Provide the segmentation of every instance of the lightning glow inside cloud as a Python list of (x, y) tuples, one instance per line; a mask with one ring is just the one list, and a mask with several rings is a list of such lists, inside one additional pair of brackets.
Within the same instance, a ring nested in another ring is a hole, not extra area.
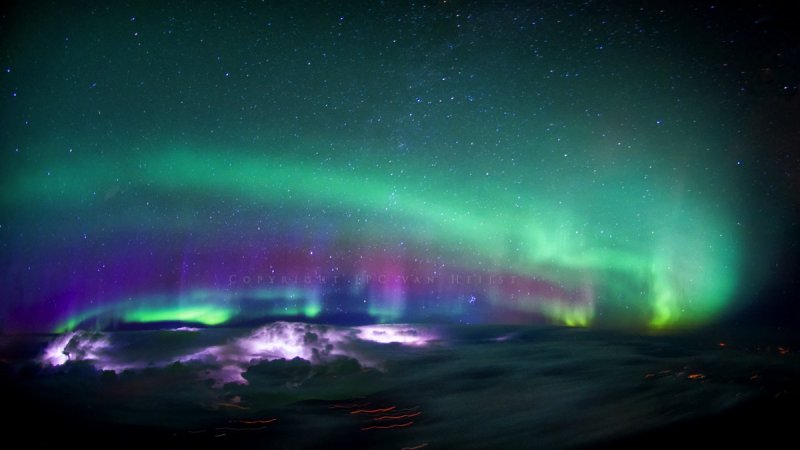
[[(362, 327), (337, 327), (302, 323), (276, 322), (258, 328), (242, 337), (232, 339), (222, 345), (210, 345), (196, 351), (181, 347), (160, 351), (158, 356), (150, 356), (147, 360), (127, 359), (121, 355), (114, 343), (115, 335), (99, 332), (77, 331), (61, 334), (47, 345), (40, 360), (45, 366), (61, 366), (69, 362), (88, 362), (98, 369), (118, 371), (168, 365), (177, 362), (200, 362), (210, 367), (202, 375), (214, 380), (218, 388), (227, 383), (247, 384), (245, 374), (248, 368), (261, 362), (282, 359), (291, 360), (297, 358), (316, 364), (327, 362), (339, 357), (355, 358), (363, 367), (379, 367), (382, 362), (362, 352), (364, 343), (393, 344), (408, 346), (423, 346), (438, 338), (435, 332), (431, 327), (418, 327), (401, 324), (381, 325)], [(167, 333), (192, 332), (185, 330), (172, 330)]]

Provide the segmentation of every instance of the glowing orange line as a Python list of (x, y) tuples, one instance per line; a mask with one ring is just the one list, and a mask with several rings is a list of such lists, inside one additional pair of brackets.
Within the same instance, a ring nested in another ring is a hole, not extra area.
[(369, 405), (369, 401), (365, 403), (341, 404), (336, 404), (329, 407), (331, 409), (351, 409), (357, 407), (361, 407)]
[(278, 419), (274, 418), (270, 418), (272, 419), (258, 420), (242, 420), (238, 421), (239, 423), (251, 425), (258, 424), (267, 424), (275, 422)]
[(400, 415), (390, 416), (382, 416), (374, 418), (373, 420), (377, 421), (388, 420), (395, 420), (399, 419), (415, 417), (418, 416), (422, 414), (422, 412), (416, 412), (416, 413)]
[(265, 426), (261, 427), (253, 428), (246, 428), (224, 427), (220, 427), (216, 428), (216, 430), (221, 431), (225, 430), (230, 431), (260, 431), (268, 428)]
[(236, 409), (245, 410), (249, 409), (249, 408), (241, 406), (237, 404), (231, 403), (219, 403), (220, 406), (229, 407), (227, 408), (232, 408)]
[(395, 405), (390, 407), (381, 409), (365, 410), (366, 409), (356, 410), (348, 413), (352, 415), (357, 414), (373, 414), (380, 413), (389, 412), (395, 409), (396, 409)]
[(412, 406), (414, 407), (405, 408), (397, 410), (397, 412), (404, 412), (417, 410), (420, 407), (416, 406)]
[(361, 428), (362, 431), (370, 430), (375, 429), (385, 429), (402, 428), (411, 426), (414, 422), (413, 421), (409, 421), (409, 422), (398, 424), (387, 425), (383, 426), (378, 426), (378, 425)]
[(400, 450), (417, 450), (428, 446), (428, 443), (423, 443), (416, 446), (410, 447), (404, 447)]

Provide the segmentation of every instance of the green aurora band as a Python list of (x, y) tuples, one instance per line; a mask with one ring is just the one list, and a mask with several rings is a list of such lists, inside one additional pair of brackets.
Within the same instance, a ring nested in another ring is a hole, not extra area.
[[(234, 8), (220, 1), (106, 7), (88, 4), (59, 8), (10, 7), (4, 19), (0, 75), (0, 262), (5, 268), (0, 288), (0, 331), (37, 332), (134, 322), (189, 322), (217, 326), (278, 318), (349, 324), (367, 322), (538, 323), (648, 330), (673, 330), (707, 325), (758, 304), (788, 245), (796, 195), (778, 191), (794, 184), (793, 149), (796, 72), (785, 44), (771, 48), (761, 22), (724, 25), (722, 8), (556, 2), (390, 2), (347, 5), (340, 2), (246, 2)], [(363, 272), (396, 275), (439, 273), (439, 284), (428, 286), (353, 284), (228, 285), (228, 276), (269, 275), (271, 270), (289, 274), (339, 273), (349, 282)], [(441, 280), (450, 274), (519, 276), (520, 286), (452, 286)]]
[[(275, 214), (289, 206), (334, 212), (322, 218), (357, 236), (360, 242), (379, 246), (388, 239), (427, 249), (438, 248), (453, 265), (469, 269), (498, 270), (557, 281), (563, 287), (584, 292), (588, 301), (577, 305), (561, 304), (557, 299), (525, 298), (509, 306), (501, 295), (490, 296), (493, 304), (543, 315), (555, 323), (584, 327), (596, 322), (618, 326), (660, 329), (695, 326), (712, 320), (728, 307), (737, 286), (741, 245), (726, 211), (712, 205), (712, 199), (677, 195), (676, 181), (653, 174), (654, 183), (635, 170), (610, 174), (604, 179), (585, 179), (581, 173), (569, 176), (543, 167), (526, 180), (523, 173), (500, 176), (494, 181), (462, 180), (442, 169), (421, 168), (421, 162), (398, 165), (391, 170), (404, 174), (402, 181), (386, 174), (386, 167), (327, 159), (324, 165), (297, 158), (250, 155), (239, 151), (234, 158), (216, 150), (165, 148), (142, 155), (112, 159), (69, 159), (55, 165), (59, 170), (33, 165), (4, 181), (2, 199), (5, 208), (58, 211), (63, 215), (88, 213), (99, 204), (109, 213), (98, 217), (96, 228), (134, 231), (143, 224), (176, 231), (200, 227), (186, 210), (209, 211), (215, 202), (225, 204), (225, 199), (246, 203), (251, 214)], [(126, 322), (185, 321), (214, 325), (223, 324), (235, 314), (218, 295), (200, 289), (183, 300), (145, 297), (126, 303), (117, 300), (97, 309), (76, 312), (57, 327), (58, 332), (70, 329), (93, 315), (113, 315)], [(173, 199), (167, 210), (181, 220), (168, 220), (163, 213), (141, 207), (144, 197)], [(312, 318), (321, 310), (317, 299), (296, 310)], [(366, 218), (358, 227), (339, 217), (353, 211)], [(401, 313), (388, 313), (381, 321), (402, 320)], [(70, 226), (67, 220), (60, 225), (67, 234)], [(448, 188), (457, 184), (457, 194)]]
[(264, 316), (277, 317), (283, 316), (292, 317), (300, 315), (310, 318), (316, 317), (321, 311), (319, 295), (313, 290), (306, 290), (294, 288), (277, 288), (275, 289), (258, 289), (235, 293), (220, 290), (216, 291), (200, 289), (178, 296), (152, 295), (113, 301), (72, 316), (57, 326), (52, 332), (61, 333), (73, 330), (86, 321), (98, 320), (106, 324), (117, 322), (132, 323), (177, 322), (197, 323), (208, 326), (223, 325), (238, 314), (233, 304), (238, 296), (244, 295), (250, 300), (272, 306), (265, 312)]

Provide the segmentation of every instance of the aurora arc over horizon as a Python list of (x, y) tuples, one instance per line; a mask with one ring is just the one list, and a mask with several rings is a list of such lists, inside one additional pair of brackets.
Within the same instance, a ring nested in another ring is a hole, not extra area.
[[(753, 86), (752, 72), (731, 63), (726, 30), (704, 27), (669, 8), (599, 7), (571, 3), (542, 5), (422, 4), (312, 5), (245, 4), (230, 10), (214, 2), (200, 2), (197, 7), (133, 5), (101, 11), (79, 8), (57, 14), (18, 7), (3, 40), (0, 109), (0, 263), (4, 268), (0, 292), (1, 331), (46, 332), (152, 322), (181, 322), (220, 326), (271, 320), (311, 320), (345, 325), (410, 322), (551, 324), (653, 330), (690, 328), (709, 324), (740, 307), (766, 274), (765, 258), (782, 242), (769, 229), (779, 204), (766, 206), (752, 186), (765, 172), (752, 161), (761, 150), (736, 102), (748, 99), (741, 86)], [(694, 47), (664, 35), (668, 14), (685, 25)]]
[[(629, 223), (631, 198), (608, 198), (604, 192), (586, 192), (580, 202), (563, 206), (546, 199), (532, 201), (532, 207), (527, 209), (503, 202), (508, 187), (501, 184), (489, 192), (483, 184), (474, 193), (467, 182), (458, 189), (464, 199), (454, 198), (418, 182), (406, 184), (401, 191), (368, 168), (350, 171), (271, 157), (238, 158), (234, 162), (212, 151), (166, 150), (147, 156), (147, 164), (79, 162), (64, 166), (57, 173), (20, 173), (2, 200), (6, 203), (32, 204), (74, 212), (87, 209), (97, 196), (96, 186), (104, 186), (120, 198), (145, 189), (162, 197), (199, 195), (203, 199), (236, 199), (251, 204), (252, 214), (302, 203), (316, 210), (327, 209), (326, 217), (338, 229), (348, 230), (347, 211), (359, 210), (377, 224), (358, 227), (360, 246), (375, 247), (388, 242), (403, 242), (401, 251), (394, 251), (400, 260), (415, 248), (435, 249), (452, 259), (459, 270), (510, 272), (518, 276), (555, 280), (564, 290), (584, 293), (579, 302), (522, 292), (513, 302), (497, 293), (485, 292), (488, 301), (501, 308), (537, 314), (555, 323), (585, 326), (596, 321), (596, 310), (608, 311), (607, 323), (662, 328), (696, 325), (712, 319), (725, 308), (736, 285), (737, 252), (735, 238), (716, 221), (702, 215), (702, 205), (674, 205), (663, 199), (654, 210), (635, 210), (639, 222)], [(185, 321), (216, 325), (227, 322), (240, 308), (230, 306), (241, 290), (197, 295), (213, 283), (200, 279), (198, 284), (182, 289), (190, 294), (155, 299), (144, 290), (109, 308), (84, 308), (61, 318), (57, 331), (67, 330), (94, 315), (109, 316), (124, 322)], [(402, 296), (385, 312), (370, 311), (382, 321), (404, 320), (404, 292), (394, 294)], [(312, 318), (320, 312), (319, 298), (313, 299), (313, 307), (303, 298), (301, 307), (290, 312)], [(108, 225), (116, 233), (135, 233), (123, 218), (110, 217)], [(304, 297), (307, 288), (300, 286), (281, 298)], [(192, 226), (175, 222), (173, 233), (186, 233)], [(636, 313), (620, 321), (614, 314), (633, 308)], [(472, 200), (484, 195), (496, 200), (488, 204)], [(603, 220), (615, 222), (586, 229), (581, 223), (603, 224)], [(457, 298), (442, 300), (444, 310)], [(391, 217), (391, 223), (381, 222), (381, 213)], [(287, 230), (271, 230), (281, 237)]]

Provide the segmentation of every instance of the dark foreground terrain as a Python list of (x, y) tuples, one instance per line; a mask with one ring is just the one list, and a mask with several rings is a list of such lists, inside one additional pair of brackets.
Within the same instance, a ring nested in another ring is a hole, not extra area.
[(37, 445), (74, 445), (79, 448), (149, 445), (153, 448), (215, 447), (226, 448), (593, 448), (626, 445), (691, 446), (706, 443), (718, 446), (753, 439), (765, 445), (792, 438), (799, 404), (800, 360), (791, 339), (738, 330), (717, 330), (678, 336), (638, 336), (591, 330), (469, 326), (362, 330), (280, 322), (255, 329), (194, 329), (73, 334), (59, 342), (52, 336), (3, 337), (2, 345), (2, 398), (8, 418), (3, 426), (5, 438)]

